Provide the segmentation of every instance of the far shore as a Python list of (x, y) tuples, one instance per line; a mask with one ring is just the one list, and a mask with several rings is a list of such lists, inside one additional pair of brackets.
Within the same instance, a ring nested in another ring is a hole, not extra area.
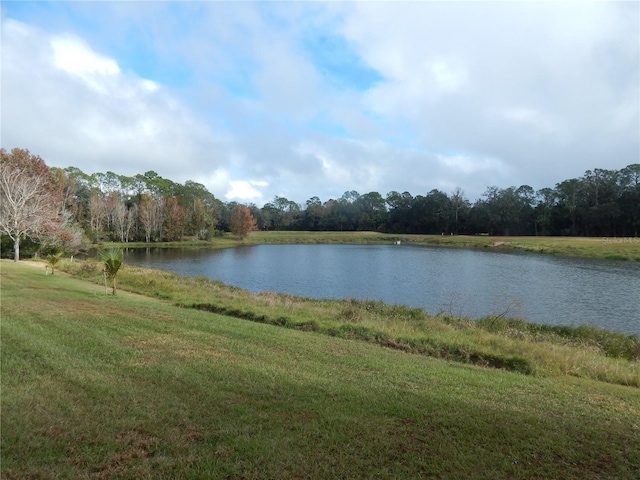
[(625, 261), (640, 261), (640, 238), (636, 237), (615, 238), (609, 237), (575, 237), (460, 235), (425, 235), (393, 234), (374, 232), (331, 232), (299, 231), (255, 231), (243, 240), (238, 239), (230, 234), (215, 237), (210, 241), (200, 241), (189, 239), (177, 242), (132, 242), (126, 243), (108, 242), (92, 245), (97, 248), (109, 246), (117, 246), (125, 248), (168, 248), (191, 247), (225, 248), (243, 245), (276, 244), (396, 244), (483, 249), (514, 250), (546, 254)]

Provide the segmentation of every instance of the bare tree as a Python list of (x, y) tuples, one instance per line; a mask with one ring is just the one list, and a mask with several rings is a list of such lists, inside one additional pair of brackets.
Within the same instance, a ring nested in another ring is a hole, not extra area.
[(155, 205), (153, 199), (149, 194), (146, 193), (142, 195), (138, 210), (139, 221), (145, 233), (145, 241), (149, 243), (155, 227)]
[(35, 238), (50, 231), (59, 229), (60, 224), (58, 210), (59, 203), (49, 189), (48, 168), (40, 157), (31, 155), (28, 150), (14, 149), (8, 154), (3, 148), (0, 152), (0, 231), (10, 237), (14, 244), (14, 261), (20, 261), (20, 241), (25, 237)]
[(459, 229), (460, 213), (461, 210), (468, 206), (468, 202), (465, 198), (463, 189), (457, 186), (452, 193), (450, 197), (454, 212), (455, 233), (458, 234)]
[(89, 203), (90, 226), (94, 236), (97, 239), (103, 231), (105, 227), (105, 223), (109, 224), (109, 219), (107, 201), (104, 195), (100, 191), (94, 190), (91, 195)]
[(73, 221), (72, 214), (67, 210), (63, 210), (57, 214), (55, 221), (48, 222), (45, 226), (44, 231), (38, 238), (41, 242), (41, 246), (64, 250), (75, 251), (82, 247), (83, 232), (79, 225)]
[(107, 215), (112, 230), (118, 234), (119, 240), (121, 242), (128, 241), (128, 234), (127, 230), (129, 222), (128, 221), (128, 214), (129, 210), (122, 200), (117, 192), (111, 192), (107, 197), (106, 201)]
[(125, 227), (124, 231), (125, 235), (125, 242), (129, 242), (130, 237), (132, 232), (136, 227), (137, 220), (138, 216), (138, 208), (137, 204), (133, 204), (132, 206), (127, 209), (125, 220)]
[(153, 234), (157, 234), (160, 239), (162, 236), (163, 211), (164, 207), (164, 199), (161, 197), (157, 199), (147, 193), (142, 195), (138, 210), (139, 221), (145, 233), (146, 242), (149, 243)]

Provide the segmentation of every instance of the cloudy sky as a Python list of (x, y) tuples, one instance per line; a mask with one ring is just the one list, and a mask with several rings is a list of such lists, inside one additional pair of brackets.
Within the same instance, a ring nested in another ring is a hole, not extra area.
[(313, 195), (324, 201), (354, 189), (360, 193), (397, 191), (423, 195), (435, 188), (449, 193), (458, 186), (474, 201), (491, 185), (547, 187), (595, 168), (619, 169), (640, 161), (640, 2), (245, 2), (1, 2), (1, 146), (26, 148), (54, 167), (76, 166), (86, 173), (105, 172), (133, 175), (151, 170), (178, 183), (191, 180), (202, 183), (219, 199), (264, 204), (278, 195), (302, 204)]

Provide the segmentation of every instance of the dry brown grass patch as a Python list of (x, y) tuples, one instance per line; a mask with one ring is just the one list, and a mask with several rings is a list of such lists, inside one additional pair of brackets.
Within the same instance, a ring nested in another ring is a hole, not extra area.
[(160, 443), (160, 440), (139, 430), (134, 429), (119, 435), (115, 440), (117, 444), (124, 445), (123, 451), (113, 453), (109, 459), (97, 468), (97, 471), (91, 473), (89, 477), (95, 479), (110, 479), (121, 475), (125, 472), (137, 471), (140, 475), (140, 478), (149, 478), (150, 470), (148, 466), (139, 465), (139, 468), (132, 468), (131, 464), (137, 462), (142, 459), (147, 459), (153, 457), (156, 450)]
[(228, 354), (228, 350), (192, 342), (185, 338), (179, 338), (169, 335), (164, 336), (144, 339), (133, 337), (124, 337), (123, 343), (140, 351), (142, 355), (134, 360), (134, 365), (145, 365), (158, 362), (164, 357), (172, 356), (190, 360), (201, 360), (209, 358), (221, 358)]

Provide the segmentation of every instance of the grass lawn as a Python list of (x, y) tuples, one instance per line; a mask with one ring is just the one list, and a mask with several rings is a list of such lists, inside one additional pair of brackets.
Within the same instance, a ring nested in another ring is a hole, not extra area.
[[(559, 374), (528, 375), (443, 360), (314, 332), (282, 328), (174, 305), (174, 298), (155, 298), (127, 292), (127, 281), (121, 281), (118, 297), (106, 296), (98, 284), (63, 274), (45, 276), (40, 264), (1, 262), (2, 478), (215, 478), (260, 479), (342, 478), (635, 479), (640, 468), (640, 388)], [(211, 303), (226, 293), (207, 291)]]

